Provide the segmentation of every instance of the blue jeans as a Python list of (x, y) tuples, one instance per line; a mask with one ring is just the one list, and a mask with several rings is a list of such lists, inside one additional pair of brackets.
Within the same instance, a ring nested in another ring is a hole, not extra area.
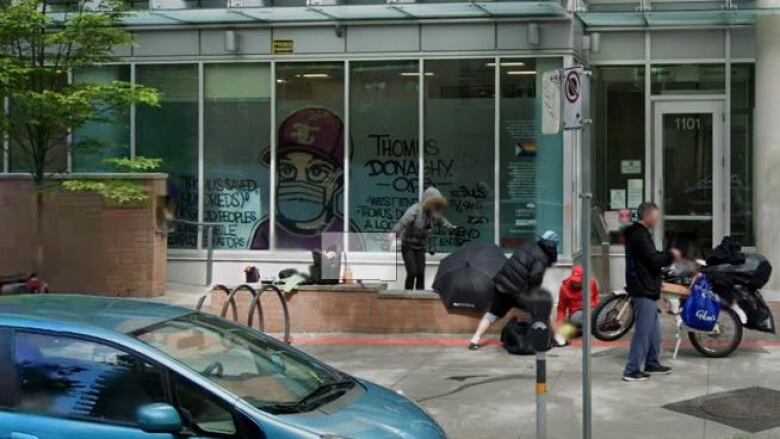
[(642, 370), (648, 367), (660, 366), (659, 357), (661, 349), (662, 333), (661, 321), (656, 301), (651, 299), (638, 297), (633, 299), (633, 305), (635, 316), (635, 332), (631, 343), (629, 355), (624, 371), (625, 376)]

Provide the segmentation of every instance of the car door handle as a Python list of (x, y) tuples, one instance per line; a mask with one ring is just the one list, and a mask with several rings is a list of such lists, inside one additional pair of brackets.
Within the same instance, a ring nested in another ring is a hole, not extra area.
[(38, 437), (34, 435), (26, 433), (14, 432), (13, 431), (10, 435), (10, 439), (38, 439)]

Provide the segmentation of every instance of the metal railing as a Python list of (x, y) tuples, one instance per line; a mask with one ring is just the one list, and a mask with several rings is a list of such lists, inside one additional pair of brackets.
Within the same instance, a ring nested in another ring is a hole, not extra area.
[(196, 227), (204, 230), (205, 234), (206, 258), (206, 284), (211, 285), (213, 281), (213, 271), (214, 233), (215, 228), (224, 225), (220, 223), (208, 222), (202, 222), (180, 219), (169, 219), (168, 222), (175, 224), (182, 224)]

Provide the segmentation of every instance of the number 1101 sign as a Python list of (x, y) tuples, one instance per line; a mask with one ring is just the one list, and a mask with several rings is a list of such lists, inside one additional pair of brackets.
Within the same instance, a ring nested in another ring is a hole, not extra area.
[(700, 130), (701, 128), (701, 119), (697, 116), (679, 116), (675, 118), (675, 129), (685, 131)]

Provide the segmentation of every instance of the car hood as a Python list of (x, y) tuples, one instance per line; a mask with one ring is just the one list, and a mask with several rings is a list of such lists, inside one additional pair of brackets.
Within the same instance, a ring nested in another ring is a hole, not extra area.
[(286, 421), (326, 435), (333, 435), (350, 439), (446, 439), (444, 432), (433, 419), (413, 402), (393, 391), (366, 381), (360, 381), (366, 391), (356, 400), (336, 411), (326, 411), (320, 410), (302, 414), (285, 416)]

